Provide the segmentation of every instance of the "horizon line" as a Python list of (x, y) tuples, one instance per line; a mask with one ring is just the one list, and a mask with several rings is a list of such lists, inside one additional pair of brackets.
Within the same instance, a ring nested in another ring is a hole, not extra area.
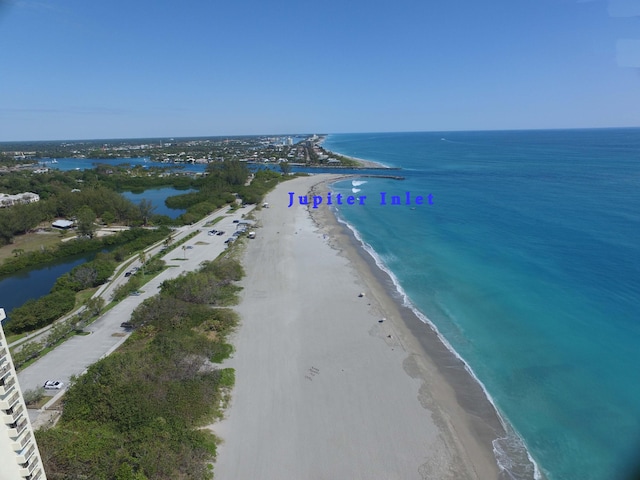
[(173, 136), (169, 135), (163, 136), (117, 137), (62, 139), (0, 140), (0, 144), (34, 143), (59, 142), (87, 142), (110, 141), (153, 140), (201, 139), (222, 138), (265, 137), (275, 137), (308, 136), (316, 135), (320, 137), (331, 135), (354, 135), (377, 134), (404, 133), (460, 133), (483, 132), (512, 132), (535, 131), (563, 131), (588, 130), (639, 129), (640, 125), (635, 126), (612, 126), (590, 127), (563, 127), (517, 128), (472, 129), (456, 130), (399, 130), (377, 131), (364, 131), (321, 133), (303, 133), (237, 134), (179, 136)]

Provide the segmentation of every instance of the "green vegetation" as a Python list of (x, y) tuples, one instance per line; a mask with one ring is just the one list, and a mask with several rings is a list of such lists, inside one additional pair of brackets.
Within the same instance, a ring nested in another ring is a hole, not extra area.
[[(212, 479), (210, 463), (215, 459), (216, 440), (212, 433), (202, 427), (221, 415), (220, 411), (234, 382), (233, 369), (216, 369), (211, 359), (219, 360), (231, 351), (224, 339), (237, 323), (237, 315), (229, 309), (211, 307), (227, 302), (230, 288), (243, 274), (241, 266), (235, 261), (223, 258), (205, 265), (200, 271), (187, 274), (164, 284), (159, 295), (147, 300), (134, 311), (130, 321), (137, 328), (120, 350), (90, 367), (86, 374), (76, 379), (65, 395), (63, 414), (56, 427), (35, 433), (48, 478), (53, 480), (71, 478), (120, 479)], [(196, 296), (191, 291), (195, 284), (199, 287)]]
[[(113, 273), (119, 261), (131, 254), (163, 239), (168, 233), (167, 229), (149, 230), (137, 229), (140, 231), (129, 230), (119, 234), (120, 241), (124, 239), (129, 241), (110, 253), (98, 253), (93, 261), (85, 263), (76, 267), (68, 273), (58, 278), (50, 293), (38, 299), (32, 299), (12, 311), (12, 320), (6, 325), (5, 330), (10, 333), (18, 333), (35, 330), (48, 325), (67, 314), (75, 308), (76, 300), (76, 294), (84, 290), (94, 288), (106, 282)], [(147, 267), (148, 272), (157, 272), (165, 266), (155, 259)], [(48, 252), (34, 252), (18, 257), (43, 257)], [(99, 242), (110, 242), (116, 245), (118, 240), (113, 237), (105, 237)], [(75, 245), (62, 244), (59, 248), (73, 247)], [(93, 241), (88, 239), (85, 244)], [(75, 246), (82, 245), (82, 241)]]
[(48, 248), (43, 248), (39, 251), (26, 252), (7, 259), (0, 266), (0, 276), (9, 275), (29, 267), (38, 266), (54, 261), (74, 256), (107, 249), (112, 249), (116, 261), (121, 261), (127, 256), (144, 247), (154, 243), (168, 236), (170, 232), (168, 228), (162, 227), (155, 230), (137, 228), (123, 231), (114, 235), (92, 239), (81, 239), (62, 243), (54, 247)]
[(245, 203), (253, 204), (261, 202), (265, 194), (276, 186), (279, 182), (293, 178), (289, 176), (283, 176), (279, 173), (271, 170), (259, 170), (254, 175), (254, 177), (250, 185), (246, 186), (239, 186), (238, 193), (242, 198)]

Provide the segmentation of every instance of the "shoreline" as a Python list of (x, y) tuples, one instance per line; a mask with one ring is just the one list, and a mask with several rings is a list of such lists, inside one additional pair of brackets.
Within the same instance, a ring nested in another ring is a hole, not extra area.
[[(223, 366), (236, 368), (236, 383), (225, 419), (211, 427), (222, 440), (215, 468), (217, 479), (250, 478), (380, 478), (503, 479), (494, 454), (492, 440), (505, 434), (498, 416), (481, 387), (431, 329), (403, 304), (390, 278), (375, 263), (345, 224), (341, 224), (330, 209), (287, 208), (283, 201), (291, 182), (278, 185), (266, 199), (272, 206), (257, 215), (263, 224), (243, 255), (243, 263), (247, 271), (241, 301), (237, 309), (243, 319), (233, 341), (237, 353)], [(312, 192), (328, 188), (328, 184), (350, 176), (322, 175), (295, 179), (297, 189)]]
[(320, 137), (320, 139), (315, 143), (326, 151), (330, 153), (344, 157), (355, 161), (361, 164), (361, 168), (376, 169), (392, 169), (390, 170), (401, 169), (398, 167), (391, 167), (382, 163), (374, 161), (364, 159), (347, 155), (324, 148), (322, 145), (327, 138), (328, 134)]
[[(372, 292), (378, 308), (391, 319), (410, 353), (404, 368), (408, 374), (425, 382), (422, 388), (427, 388), (427, 380), (444, 383), (451, 388), (450, 392), (437, 389), (431, 391), (430, 407), (434, 416), (440, 416), (439, 424), (444, 427), (449, 421), (457, 435), (466, 429), (468, 438), (461, 440), (462, 446), (476, 460), (485, 461), (487, 451), (496, 467), (496, 478), (505, 478), (500, 473), (493, 449), (493, 440), (507, 436), (502, 419), (478, 379), (467, 369), (467, 365), (441, 337), (430, 323), (421, 319), (411, 307), (407, 306), (390, 274), (378, 265), (373, 255), (369, 253), (350, 226), (334, 212), (326, 208), (317, 210), (309, 209), (309, 213), (320, 230), (331, 230), (332, 247), (349, 260)], [(344, 177), (318, 183), (309, 193), (325, 194), (332, 183), (349, 177)], [(451, 393), (455, 396), (455, 406), (451, 401)]]
[[(542, 480), (546, 478), (533, 459), (522, 438), (513, 430), (507, 418), (500, 413), (490, 394), (466, 362), (438, 331), (436, 326), (421, 312), (415, 307), (394, 276), (377, 256), (371, 247), (365, 244), (357, 232), (332, 206), (330, 212), (325, 205), (322, 209), (307, 208), (318, 228), (324, 226), (334, 230), (336, 241), (333, 247), (355, 264), (361, 275), (370, 276), (386, 309), (395, 312), (417, 350), (417, 354), (426, 356), (426, 364), (422, 366), (427, 369), (435, 367), (440, 376), (439, 380), (446, 382), (453, 389), (458, 405), (466, 414), (464, 421), (468, 422), (473, 436), (480, 442), (487, 444), (500, 471), (499, 479), (513, 478), (502, 470), (498, 457), (504, 455), (507, 464), (515, 458), (524, 465), (525, 471), (516, 469), (519, 478)], [(311, 188), (310, 194), (325, 195), (332, 184), (358, 175), (344, 175), (331, 180), (322, 181)], [(444, 396), (434, 401), (442, 400), (441, 405), (450, 405)]]

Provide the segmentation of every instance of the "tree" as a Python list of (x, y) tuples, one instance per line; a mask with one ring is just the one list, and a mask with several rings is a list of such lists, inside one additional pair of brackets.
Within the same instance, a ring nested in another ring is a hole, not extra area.
[(87, 311), (89, 311), (92, 316), (97, 316), (101, 311), (104, 306), (105, 302), (102, 297), (98, 296), (99, 297), (92, 297), (86, 300), (85, 304)]
[(138, 207), (143, 224), (143, 227), (147, 225), (151, 216), (156, 208), (152, 203), (152, 202), (146, 199), (142, 199), (138, 205)]
[(287, 162), (280, 162), (279, 166), (280, 166), (281, 171), (285, 176), (289, 174), (291, 171), (291, 165)]
[(110, 211), (105, 211), (102, 215), (102, 221), (108, 225), (109, 225), (114, 222), (116, 218), (114, 213)]
[(97, 273), (96, 269), (87, 264), (74, 268), (72, 275), (73, 280), (79, 283), (79, 289), (84, 289), (93, 287), (96, 283), (97, 277)]
[(97, 228), (96, 223), (95, 225), (96, 216), (95, 212), (89, 207), (85, 205), (80, 208), (77, 213), (77, 227), (79, 235), (88, 237), (92, 239)]
[(38, 387), (31, 390), (27, 390), (23, 392), (23, 397), (25, 402), (28, 406), (37, 404), (40, 400), (44, 397), (45, 391), (43, 387)]
[(145, 266), (146, 260), (147, 260), (145, 251), (144, 250), (139, 254), (138, 258), (141, 263), (142, 274), (144, 277), (145, 273)]

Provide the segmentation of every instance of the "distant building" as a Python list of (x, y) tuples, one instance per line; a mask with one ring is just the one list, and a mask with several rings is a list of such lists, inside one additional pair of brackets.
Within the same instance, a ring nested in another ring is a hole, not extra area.
[(5, 479), (46, 480), (46, 476), (27, 411), (15, 370), (1, 324), (6, 317), (4, 309), (0, 308), (0, 467), (0, 478)]
[(15, 205), (32, 203), (37, 202), (41, 199), (38, 194), (30, 192), (21, 193), (12, 195), (0, 193), (0, 208), (10, 207)]
[(65, 220), (57, 220), (52, 223), (52, 227), (66, 230), (67, 229), (71, 228), (75, 225), (73, 221)]

